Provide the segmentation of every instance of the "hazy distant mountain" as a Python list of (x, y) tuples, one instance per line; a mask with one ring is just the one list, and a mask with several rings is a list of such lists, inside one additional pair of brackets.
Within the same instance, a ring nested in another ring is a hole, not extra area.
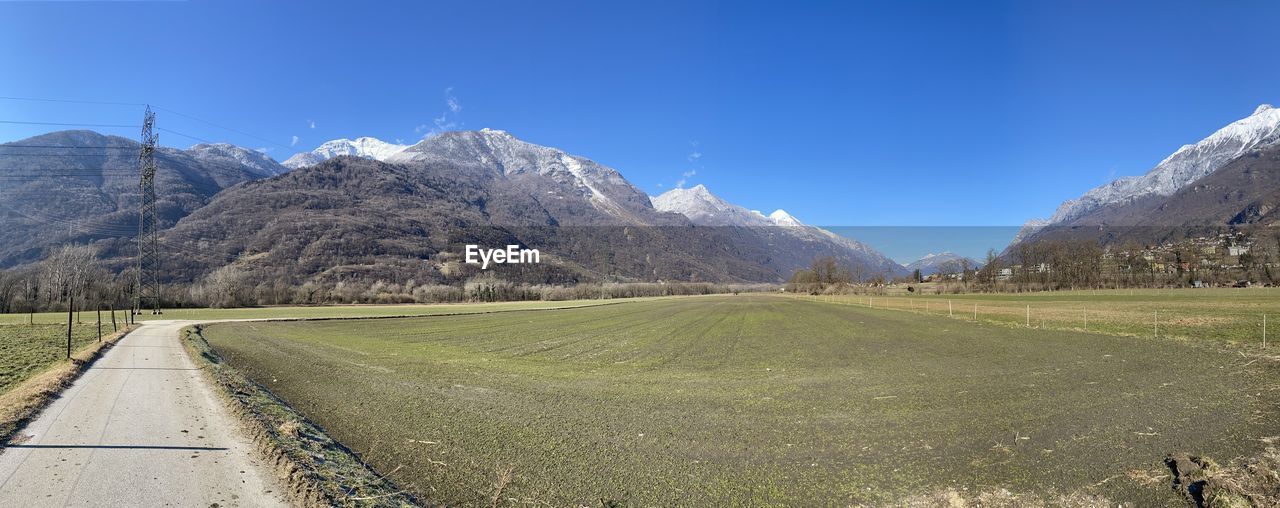
[(966, 266), (970, 268), (977, 268), (982, 265), (975, 260), (950, 252), (944, 252), (936, 254), (929, 254), (904, 266), (907, 272), (913, 272), (918, 269), (925, 276), (931, 275), (941, 271), (954, 272), (958, 272)]
[(1205, 177), (1237, 158), (1256, 149), (1272, 145), (1280, 141), (1280, 111), (1268, 104), (1258, 106), (1252, 115), (1224, 127), (1197, 143), (1183, 146), (1142, 176), (1123, 177), (1089, 191), (1079, 198), (1064, 202), (1049, 220), (1030, 220), (1018, 236), (1020, 240), (1041, 227), (1064, 225), (1104, 207), (1117, 205), (1122, 206), (1143, 199), (1170, 196)]
[(285, 160), (282, 165), (292, 169), (313, 165), (338, 156), (350, 156), (385, 161), (408, 146), (385, 142), (372, 137), (361, 137), (354, 140), (344, 139), (332, 140), (324, 143), (312, 151), (299, 153)]
[[(127, 247), (137, 232), (139, 143), (127, 138), (103, 135), (90, 131), (76, 130), (55, 132), (0, 145), (0, 267), (38, 260), (52, 247), (67, 243), (98, 242), (105, 251)], [(157, 208), (161, 227), (167, 227), (203, 205), (216, 193), (235, 184), (282, 172), (285, 168), (257, 152), (227, 145), (198, 145), (188, 150), (161, 147), (157, 152)]]
[(768, 216), (728, 202), (713, 194), (702, 184), (688, 189), (679, 188), (670, 190), (659, 196), (650, 198), (655, 208), (662, 211), (678, 213), (687, 217), (695, 224), (706, 226), (722, 226), (749, 228), (755, 234), (763, 236), (766, 243), (785, 249), (816, 253), (811, 256), (828, 255), (844, 260), (847, 264), (857, 267), (864, 277), (880, 274), (891, 276), (902, 274), (902, 267), (869, 246), (820, 228), (806, 225), (780, 208)]

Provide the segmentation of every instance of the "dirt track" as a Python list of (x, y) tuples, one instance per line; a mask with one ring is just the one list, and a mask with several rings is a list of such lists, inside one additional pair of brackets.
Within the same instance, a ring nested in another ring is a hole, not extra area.
[(179, 342), (179, 331), (193, 321), (150, 321), (120, 341), (31, 423), (19, 432), (14, 443), (0, 451), (0, 506), (211, 506), (286, 506), (271, 472), (258, 461), (251, 444), (196, 369)]

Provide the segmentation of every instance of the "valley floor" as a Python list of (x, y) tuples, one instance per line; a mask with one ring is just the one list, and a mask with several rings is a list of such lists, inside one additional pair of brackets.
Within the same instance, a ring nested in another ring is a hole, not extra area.
[(1223, 463), (1262, 452), (1262, 439), (1280, 435), (1272, 416), (1278, 400), (1276, 363), (1247, 353), (1228, 341), (1125, 337), (1069, 330), (1037, 329), (773, 295), (742, 295), (636, 301), (577, 309), (348, 321), (254, 322), (210, 324), (204, 335), (225, 360), (271, 390), (421, 499), (453, 505), (490, 505), (497, 489), (500, 503), (598, 504), (602, 498), (644, 505), (813, 504), (885, 503), (952, 489), (971, 492), (1003, 488), (1024, 499), (1092, 495), (1145, 506), (1177, 503), (1162, 459), (1179, 451), (1212, 457)]

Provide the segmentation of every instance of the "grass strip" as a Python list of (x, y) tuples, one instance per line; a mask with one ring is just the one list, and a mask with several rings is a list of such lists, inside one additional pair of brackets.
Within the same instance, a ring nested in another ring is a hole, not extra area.
[(105, 352), (113, 346), (128, 333), (135, 329), (138, 325), (130, 325), (115, 333), (105, 337), (99, 342), (95, 342), (73, 353), (70, 361), (63, 361), (46, 370), (23, 381), (10, 390), (0, 394), (0, 445), (7, 444), (14, 438), (16, 432), (32, 420), (60, 394), (63, 390), (67, 388)]

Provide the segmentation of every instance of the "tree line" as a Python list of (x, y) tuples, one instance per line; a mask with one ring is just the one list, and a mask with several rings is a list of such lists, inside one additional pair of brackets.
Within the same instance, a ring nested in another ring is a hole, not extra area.
[[(1002, 254), (990, 249), (983, 262), (976, 266), (964, 261), (949, 262), (939, 268), (940, 282), (933, 289), (939, 292), (1009, 292), (1133, 288), (1162, 288), (1241, 285), (1244, 280), (1250, 284), (1271, 285), (1280, 284), (1280, 233), (1263, 231), (1246, 234), (1185, 238), (1156, 245), (1147, 245), (1131, 240), (1110, 244), (1094, 238), (1062, 238), (1019, 243)], [(830, 257), (814, 259), (810, 267), (795, 271), (785, 287), (788, 291), (812, 293), (875, 293), (886, 284), (882, 278), (861, 279)], [(918, 271), (888, 282), (913, 287), (924, 278)], [(1232, 244), (1249, 246), (1247, 251), (1237, 255), (1225, 254)]]
[[(602, 282), (565, 285), (523, 283), (507, 280), (491, 272), (482, 273), (453, 285), (430, 282), (347, 279), (330, 282), (311, 280), (296, 285), (282, 278), (264, 277), (231, 264), (214, 269), (193, 283), (173, 283), (162, 286), (161, 301), (166, 308), (203, 307), (223, 308), (275, 305), (438, 303), (618, 298), (734, 293), (775, 290), (777, 284), (729, 284), (702, 282)], [(38, 263), (0, 271), (0, 313), (34, 313), (38, 312), (127, 309), (131, 308), (136, 275), (135, 269), (112, 271), (105, 268), (90, 245), (63, 246)]]

